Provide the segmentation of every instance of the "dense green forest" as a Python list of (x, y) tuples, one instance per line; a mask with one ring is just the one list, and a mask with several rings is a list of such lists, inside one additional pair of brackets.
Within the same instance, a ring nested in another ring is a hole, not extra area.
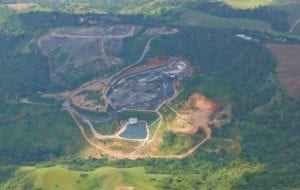
[[(22, 165), (34, 165), (41, 167), (60, 165), (64, 165), (73, 170), (82, 171), (91, 171), (98, 167), (107, 166), (126, 168), (139, 166), (144, 167), (149, 174), (168, 174), (166, 178), (158, 182), (162, 189), (294, 189), (300, 188), (300, 136), (300, 102), (290, 97), (278, 81), (275, 69), (276, 61), (266, 48), (265, 43), (269, 41), (276, 41), (278, 38), (266, 33), (234, 29), (210, 29), (198, 27), (178, 26), (180, 33), (168, 36), (162, 36), (154, 40), (151, 49), (146, 58), (154, 56), (177, 56), (188, 60), (199, 73), (182, 81), (185, 91), (178, 97), (183, 99), (195, 92), (200, 92), (218, 102), (224, 101), (233, 105), (233, 118), (231, 122), (220, 129), (213, 126), (213, 139), (232, 139), (241, 146), (241, 150), (237, 155), (223, 149), (218, 152), (210, 152), (201, 148), (191, 156), (180, 160), (174, 159), (148, 159), (107, 161), (107, 159), (82, 159), (75, 156), (86, 143), (68, 114), (62, 110), (59, 102), (50, 102), (38, 96), (39, 92), (45, 92), (59, 89), (49, 78), (49, 71), (48, 60), (36, 48), (36, 39), (50, 28), (62, 26), (88, 26), (88, 23), (78, 23), (79, 16), (91, 19), (97, 19), (100, 24), (135, 24), (149, 26), (155, 26), (160, 25), (159, 18), (145, 17), (141, 15), (127, 16), (89, 14), (85, 15), (78, 15), (50, 12), (36, 12), (32, 13), (23, 13), (13, 18), (16, 27), (6, 28), (7, 22), (1, 22), (0, 39), (0, 170), (0, 184), (4, 184), (15, 176), (15, 171)], [(278, 12), (272, 9), (260, 8), (253, 12), (233, 12), (231, 16), (226, 14), (227, 9), (214, 4), (205, 6), (218, 7), (209, 9), (211, 14), (225, 14), (220, 16), (254, 18), (260, 14), (266, 14), (261, 19), (274, 25), (274, 29), (286, 30), (285, 21), (272, 21), (267, 18)], [(140, 53), (145, 40), (141, 38), (125, 39), (125, 47), (135, 47), (126, 52), (119, 53), (128, 63), (133, 61)], [(236, 33), (245, 33), (260, 40), (259, 42), (242, 40), (236, 37)], [(18, 102), (20, 97), (34, 98), (36, 104), (27, 104)], [(119, 120), (132, 114), (130, 112), (119, 114)], [(154, 114), (148, 118), (150, 123), (158, 117)], [(295, 40), (289, 38), (287, 42), (300, 43)], [(18, 31), (13, 34), (8, 31)]]
[(84, 144), (83, 138), (80, 133), (74, 125), (72, 120), (68, 114), (60, 109), (60, 107), (50, 104), (42, 103), (34, 105), (31, 104), (12, 103), (8, 104), (0, 105), (1, 110), (0, 117), (0, 156), (1, 164), (18, 164), (26, 162), (28, 163), (32, 163), (46, 160), (65, 155), (71, 155), (76, 153)]
[(259, 20), (267, 22), (271, 24), (272, 29), (279, 31), (288, 31), (290, 27), (289, 24), (288, 19), (288, 15), (282, 10), (281, 10), (266, 6), (260, 6), (256, 8), (252, 9), (235, 9), (231, 7), (228, 5), (218, 2), (205, 2), (199, 4), (196, 9), (201, 11), (207, 13), (217, 16), (223, 17), (244, 18)]

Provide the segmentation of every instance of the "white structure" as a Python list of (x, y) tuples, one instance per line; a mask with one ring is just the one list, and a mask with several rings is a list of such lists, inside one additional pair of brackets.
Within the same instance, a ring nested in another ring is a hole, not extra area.
[(259, 40), (254, 38), (250, 36), (248, 36), (244, 34), (236, 34), (235, 36), (242, 39), (249, 41), (252, 41), (259, 42)]
[(178, 70), (184, 70), (186, 67), (186, 63), (182, 61), (181, 61), (177, 63), (176, 66)]
[(137, 118), (129, 118), (128, 120), (129, 124), (133, 125), (136, 124), (137, 124), (138, 120)]

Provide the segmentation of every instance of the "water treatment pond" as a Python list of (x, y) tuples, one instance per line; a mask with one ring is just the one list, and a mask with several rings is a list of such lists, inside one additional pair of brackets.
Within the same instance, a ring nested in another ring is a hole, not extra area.
[(143, 139), (147, 137), (147, 126), (146, 122), (142, 121), (140, 121), (136, 124), (128, 124), (125, 130), (120, 134), (120, 138), (121, 137), (129, 139)]

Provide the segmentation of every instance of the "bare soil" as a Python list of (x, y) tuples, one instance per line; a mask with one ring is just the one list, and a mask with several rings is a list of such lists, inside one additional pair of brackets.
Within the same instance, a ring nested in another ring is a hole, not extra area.
[(149, 59), (145, 64), (138, 66), (132, 68), (127, 70), (127, 71), (123, 73), (126, 74), (138, 72), (141, 72), (145, 70), (147, 70), (161, 66), (167, 64), (169, 64), (169, 58), (163, 57), (157, 57), (155, 58)]
[[(83, 109), (93, 111), (105, 111), (106, 109), (106, 104), (101, 104), (92, 100), (89, 100), (88, 97), (88, 93), (84, 93), (77, 95), (71, 98), (73, 104)], [(101, 94), (98, 98), (102, 100), (103, 100), (103, 95), (104, 91), (106, 88), (107, 87), (102, 84), (98, 84), (94, 86), (93, 87), (90, 91), (95, 93), (97, 94)], [(99, 93), (100, 92), (102, 93)]]
[(191, 96), (190, 96), (188, 100), (182, 104), (181, 109), (180, 111), (176, 113), (176, 117), (167, 123), (167, 127), (171, 130), (177, 133), (191, 134), (192, 135), (196, 134), (199, 129), (202, 129), (205, 133), (208, 138), (212, 137), (211, 136), (211, 131), (209, 127), (210, 120), (209, 118), (213, 112), (217, 109), (218, 105), (216, 103), (199, 93), (196, 93)]
[(126, 155), (136, 150), (137, 148), (141, 143), (142, 142), (132, 141), (117, 139), (113, 139), (110, 141), (111, 142), (106, 144), (109, 149), (115, 151), (120, 151), (124, 154)]
[(273, 54), (277, 60), (278, 62), (277, 68), (277, 72), (279, 76), (280, 81), (285, 85), (288, 91), (294, 98), (299, 99), (300, 97), (300, 49), (300, 45), (296, 45), (274, 44), (268, 44), (267, 46)]
[(78, 95), (72, 98), (72, 103), (77, 106), (83, 109), (91, 111), (96, 111), (98, 110), (105, 111), (105, 106), (103, 106), (92, 101), (86, 100), (86, 95), (85, 95), (81, 94), (83, 95)]
[(128, 25), (115, 25), (117, 26), (93, 27), (71, 27), (59, 28), (51, 31), (39, 38), (38, 43), (39, 48), (42, 52), (45, 55), (49, 58), (50, 74), (51, 79), (64, 83), (65, 79), (72, 78), (76, 79), (85, 78), (86, 76), (101, 73), (101, 77), (106, 77), (106, 73), (112, 65), (119, 64), (123, 62), (118, 56), (119, 52), (123, 46), (123, 39), (134, 35), (135, 27)]
[(46, 94), (42, 95), (42, 97), (51, 98), (58, 99), (56, 100), (61, 100), (66, 98), (71, 95), (71, 92), (69, 91), (65, 91), (65, 92), (54, 94)]
[(117, 190), (134, 190), (134, 187), (129, 186), (127, 187), (117, 187)]
[(88, 146), (82, 150), (79, 154), (82, 158), (86, 159), (93, 158), (100, 159), (102, 156), (102, 151), (92, 146)]
[(7, 6), (12, 9), (19, 11), (22, 11), (33, 7), (37, 5), (35, 5), (30, 3), (18, 3), (14, 4), (8, 4)]

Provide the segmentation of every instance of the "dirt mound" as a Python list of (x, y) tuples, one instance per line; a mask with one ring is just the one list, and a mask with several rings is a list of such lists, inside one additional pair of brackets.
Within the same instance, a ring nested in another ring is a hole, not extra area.
[(37, 5), (29, 3), (18, 3), (14, 4), (7, 4), (8, 7), (15, 10), (20, 11), (26, 10), (33, 7), (37, 6)]
[(278, 60), (277, 71), (279, 75), (279, 78), (283, 84), (287, 87), (287, 89), (292, 96), (298, 99), (300, 98), (300, 62), (299, 63), (300, 57), (300, 46), (298, 45), (294, 45), (274, 44), (268, 44), (268, 47), (274, 55), (277, 60)]
[(173, 131), (177, 133), (191, 134), (195, 134), (198, 130), (200, 127), (206, 134), (206, 136), (210, 138), (211, 132), (209, 126), (209, 118), (214, 111), (215, 111), (218, 106), (216, 103), (199, 93), (196, 93), (189, 97), (187, 101), (182, 104), (180, 112), (176, 112), (176, 114), (175, 118), (168, 122), (168, 127)]

